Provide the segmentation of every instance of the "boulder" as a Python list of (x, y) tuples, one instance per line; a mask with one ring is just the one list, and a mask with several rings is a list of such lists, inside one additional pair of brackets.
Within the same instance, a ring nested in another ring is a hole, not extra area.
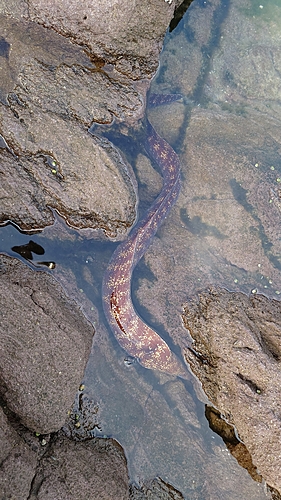
[(0, 285), (1, 320), (0, 325), (1, 344), (0, 351), (0, 386), (1, 394), (9, 409), (15, 413), (26, 427), (36, 432), (44, 434), (57, 431), (64, 423), (81, 381), (90, 352), (94, 328), (85, 318), (78, 306), (68, 298), (61, 287), (51, 275), (41, 271), (36, 272), (18, 260), (9, 257), (1, 256), (0, 272), (1, 276)]
[(280, 371), (281, 349), (281, 313), (280, 302), (269, 299), (262, 295), (247, 296), (241, 293), (231, 293), (226, 290), (214, 288), (200, 294), (197, 301), (192, 300), (185, 304), (183, 319), (194, 341), (191, 347), (185, 349), (185, 357), (194, 373), (199, 378), (208, 397), (220, 411), (226, 420), (235, 425), (240, 439), (246, 446), (251, 455), (253, 463), (270, 486), (281, 491), (280, 450), (281, 428), (280, 422), (281, 406), (281, 376)]

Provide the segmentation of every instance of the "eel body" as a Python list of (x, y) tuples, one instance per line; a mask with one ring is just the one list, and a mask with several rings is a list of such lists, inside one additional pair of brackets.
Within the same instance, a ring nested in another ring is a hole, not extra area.
[(156, 232), (166, 217), (177, 198), (180, 190), (180, 164), (178, 156), (169, 144), (157, 134), (151, 124), (147, 121), (147, 137), (145, 147), (150, 157), (158, 164), (163, 176), (163, 187), (160, 193), (144, 217), (133, 229), (128, 238), (117, 247), (110, 261), (103, 280), (103, 305), (105, 314), (112, 331), (122, 348), (130, 355), (136, 358), (143, 367), (153, 369), (180, 376), (186, 376), (186, 370), (164, 340), (138, 316), (133, 306), (131, 296), (131, 281), (133, 269), (142, 257)]

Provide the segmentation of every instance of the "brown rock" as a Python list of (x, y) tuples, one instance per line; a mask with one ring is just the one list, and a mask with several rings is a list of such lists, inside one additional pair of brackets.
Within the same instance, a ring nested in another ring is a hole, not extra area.
[(174, 488), (170, 484), (165, 482), (160, 478), (156, 478), (147, 482), (142, 486), (138, 488), (134, 485), (131, 486), (130, 493), (130, 500), (146, 500), (150, 499), (161, 500), (183, 500), (184, 498), (182, 494)]
[[(49, 207), (56, 209), (60, 214), (64, 216), (69, 224), (75, 227), (102, 229), (111, 237), (124, 233), (133, 222), (135, 218), (136, 193), (127, 166), (118, 152), (108, 141), (104, 140), (101, 146), (89, 136), (84, 136), (76, 125), (68, 134), (65, 122), (58, 119), (47, 125), (47, 119), (45, 125), (53, 127), (54, 139), (44, 141), (41, 136), (42, 151), (35, 151), (31, 156), (16, 158), (5, 150), (0, 150), (1, 185), (2, 206), (1, 221), (11, 220), (23, 229), (43, 227), (50, 224), (53, 220), (53, 215)], [(7, 126), (11, 126), (8, 135), (13, 135), (13, 124), (7, 119)], [(48, 149), (48, 142), (53, 152), (52, 155), (45, 153)], [(37, 120), (33, 120), (32, 128), (39, 130), (36, 126)], [(63, 133), (67, 133), (67, 139), (63, 140)], [(79, 147), (83, 147), (83, 152), (79, 155)], [(57, 142), (61, 134), (61, 144)]]
[(61, 287), (50, 275), (43, 272), (35, 272), (25, 265), (15, 259), (2, 256), (0, 269), (1, 277), (1, 349), (0, 361), (1, 385), (1, 392), (9, 408), (18, 415), (25, 426), (40, 433), (48, 433), (58, 430), (64, 423), (82, 377), (90, 351), (93, 333), (93, 328), (86, 320), (77, 306), (67, 298)]
[(183, 319), (194, 340), (193, 349), (185, 349), (185, 356), (193, 371), (201, 381), (206, 394), (227, 420), (236, 426), (239, 436), (250, 452), (254, 464), (268, 483), (279, 491), (281, 490), (280, 458), (280, 448), (281, 430), (280, 419), (281, 405), (280, 401), (281, 387), (280, 362), (281, 356), (281, 307), (280, 302), (268, 299), (261, 295), (249, 297), (240, 293), (231, 293), (225, 290), (213, 289), (200, 295), (198, 302), (192, 301), (185, 305)]

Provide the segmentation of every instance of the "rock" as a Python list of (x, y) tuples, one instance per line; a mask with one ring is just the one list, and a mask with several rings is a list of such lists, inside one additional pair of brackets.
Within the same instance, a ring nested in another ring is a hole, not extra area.
[(258, 295), (249, 297), (241, 293), (233, 293), (220, 289), (212, 289), (199, 295), (198, 301), (192, 300), (185, 305), (183, 319), (194, 341), (191, 349), (185, 349), (185, 356), (193, 371), (201, 381), (207, 395), (228, 421), (236, 427), (239, 436), (251, 454), (253, 463), (270, 486), (281, 491), (280, 450), (281, 428), (280, 422), (281, 402), (281, 379), (280, 370), (281, 348), (281, 311), (280, 302)]
[(14, 428), (10, 425), (8, 420), (1, 407), (0, 409), (0, 438), (1, 442), (0, 457), (0, 489), (2, 498), (27, 499), (29, 496), (30, 486), (36, 470), (37, 462), (37, 452), (29, 446), (19, 435)]
[(113, 63), (118, 71), (134, 79), (151, 78), (158, 66), (159, 50), (162, 44), (163, 36), (173, 14), (174, 6), (161, 0), (157, 0), (152, 3), (148, 0), (138, 0), (134, 2), (123, 0), (89, 2), (82, 6), (80, 0), (67, 0), (62, 3), (58, 0), (31, 0), (29, 7), (29, 18), (36, 22), (52, 28), (58, 32), (73, 38), (77, 44), (88, 47), (93, 54), (100, 59)]
[[(70, 420), (64, 430), (74, 439), (88, 438), (92, 435), (113, 435), (125, 449), (131, 480), (139, 486), (133, 489), (134, 498), (142, 500), (146, 498), (181, 499), (180, 495), (191, 500), (206, 498), (214, 499), (219, 498), (235, 500), (246, 499), (265, 500), (264, 484), (253, 481), (248, 472), (239, 465), (234, 457), (229, 453), (221, 439), (209, 430), (204, 414), (204, 405), (197, 400), (190, 382), (161, 373), (145, 370), (112, 341), (104, 327), (100, 324), (98, 330), (98, 342), (95, 342), (83, 379), (84, 389), (77, 396)], [(155, 477), (162, 478), (157, 481), (148, 480)], [(77, 429), (74, 424), (78, 421), (81, 426)]]
[(281, 109), (279, 99), (281, 56), (280, 46), (278, 42), (280, 29), (280, 10), (276, 5), (253, 4), (247, 8), (242, 0), (238, 0), (235, 4), (230, 4), (226, 22), (222, 24), (220, 43), (220, 50), (217, 50), (212, 59), (212, 66), (205, 81), (204, 92), (206, 98), (211, 100), (213, 104), (232, 113), (245, 114), (253, 107), (262, 113), (280, 118)]
[(1, 353), (0, 357), (1, 383), (1, 394), (10, 410), (17, 414), (25, 426), (34, 431), (45, 434), (56, 431), (63, 425), (83, 376), (84, 369), (89, 356), (94, 330), (85, 318), (77, 305), (67, 297), (58, 283), (47, 273), (34, 271), (16, 259), (2, 256), (0, 269), (1, 277)]
[(108, 499), (119, 498), (124, 500), (129, 498), (128, 474), (126, 461), (123, 450), (117, 442), (111, 439), (96, 439), (81, 443), (71, 441), (61, 433), (56, 434), (51, 437), (38, 437), (22, 427), (7, 408), (7, 417), (0, 407), (0, 434), (1, 440), (0, 465), (0, 490), (3, 498), (12, 498), (16, 500), (36, 500), (60, 498), (69, 500), (90, 499)]
[(130, 491), (130, 500), (146, 500), (150, 499), (157, 500), (182, 500), (184, 499), (183, 495), (169, 484), (164, 482), (161, 478), (156, 478), (152, 480), (145, 483), (142, 487), (138, 488), (134, 485), (131, 486)]
[[(55, 209), (66, 218), (67, 222), (74, 227), (103, 229), (110, 236), (122, 235), (133, 222), (136, 214), (136, 195), (127, 166), (118, 152), (108, 141), (104, 140), (102, 146), (92, 140), (90, 136), (84, 136), (76, 125), (69, 132), (65, 126), (65, 122), (58, 119), (47, 125), (47, 119), (45, 125), (50, 126), (56, 138), (56, 145), (50, 140), (41, 143), (43, 148), (41, 152), (35, 152), (30, 157), (14, 158), (5, 150), (0, 151), (1, 159), (1, 195), (3, 199), (1, 221), (11, 220), (23, 229), (43, 227), (52, 223), (53, 219), (53, 214), (50, 207)], [(13, 126), (7, 118), (6, 124), (10, 131), (9, 136), (13, 131)], [(52, 150), (52, 155), (45, 154), (48, 142)], [(80, 157), (79, 152), (80, 146), (84, 148)], [(62, 133), (60, 146), (58, 142), (58, 137)], [(36, 125), (36, 120), (33, 120), (33, 126), (39, 130)], [(67, 139), (63, 141), (64, 133), (68, 134)]]
[[(113, 112), (123, 118), (122, 109), (127, 109), (127, 116), (141, 103), (137, 91), (119, 82), (112, 86), (104, 72), (90, 72), (95, 67), (83, 51), (58, 35), (32, 23), (7, 19), (1, 16), (0, 20), (7, 43), (13, 46), (13, 51), (3, 62), (6, 66), (5, 80), (0, 90), (4, 104), (0, 105), (0, 117), (2, 140), (7, 147), (0, 149), (1, 161), (1, 195), (2, 199), (0, 221), (12, 220), (23, 229), (41, 228), (52, 223), (53, 217), (50, 207), (55, 208), (74, 227), (102, 228), (111, 238), (123, 233), (133, 224), (136, 214), (135, 180), (132, 171), (118, 150), (108, 140), (91, 137), (86, 130), (94, 119), (98, 122), (111, 122)], [(26, 38), (28, 31), (28, 45)]]
[(105, 440), (97, 439), (81, 443), (72, 441), (60, 433), (51, 443), (42, 459), (35, 475), (31, 491), (30, 500), (52, 500), (56, 498), (63, 500), (82, 500), (86, 498), (90, 500), (99, 499), (103, 500), (112, 499), (125, 500), (129, 498), (128, 473), (124, 453), (120, 445), (112, 439)]
[[(165, 49), (161, 55), (161, 61), (160, 70), (157, 76), (152, 83), (153, 92), (160, 93), (167, 93), (168, 89), (175, 89), (184, 96), (192, 99), (194, 94), (201, 91), (201, 78), (208, 66), (210, 60), (210, 56), (215, 48), (213, 38), (214, 31), (217, 34), (218, 26), (218, 12), (225, 11), (220, 0), (205, 3), (199, 2), (193, 2), (182, 20), (183, 29), (176, 30), (165, 42)], [(186, 7), (187, 3), (185, 0), (182, 7)], [(202, 51), (202, 46), (206, 49)]]
[(27, 10), (25, 4), (18, 4), (16, 8), (8, 2), (2, 2), (0, 9), (0, 22), (2, 37), (0, 99), (0, 128), (1, 200), (0, 224), (11, 220), (24, 230), (45, 227), (54, 221), (50, 207), (56, 209), (73, 227), (99, 229), (112, 238), (122, 239), (136, 219), (136, 199), (134, 175), (117, 148), (107, 141), (92, 137), (86, 132), (94, 124), (108, 124), (114, 121), (135, 127), (144, 112), (149, 81), (157, 69), (159, 53), (166, 28), (172, 16), (173, 6), (160, 0), (152, 4), (148, 0), (135, 2), (123, 1), (90, 3), (86, 6), (75, 0), (48, 3), (39, 1), (30, 2)]

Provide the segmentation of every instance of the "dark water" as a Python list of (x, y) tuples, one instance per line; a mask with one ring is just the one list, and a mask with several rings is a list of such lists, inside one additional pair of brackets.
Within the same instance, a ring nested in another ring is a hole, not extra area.
[[(153, 91), (161, 93), (181, 93), (183, 101), (151, 112), (150, 117), (177, 151), (181, 159), (183, 185), (180, 199), (172, 214), (160, 230), (147, 257), (140, 262), (134, 273), (132, 288), (134, 304), (141, 317), (165, 339), (173, 350), (180, 354), (169, 330), (170, 326), (182, 329), (182, 335), (187, 335), (180, 322), (180, 304), (201, 288), (212, 284), (247, 293), (262, 293), (278, 299), (281, 293), (280, 262), (280, 234), (278, 230), (269, 232), (264, 215), (265, 208), (250, 194), (264, 182), (269, 204), (275, 207), (273, 224), (281, 204), (278, 191), (281, 177), (281, 164), (278, 151), (271, 147), (271, 158), (265, 148), (247, 149), (247, 158), (253, 158), (246, 175), (247, 185), (240, 181), (240, 171), (226, 170), (227, 195), (223, 212), (232, 215), (229, 200), (242, 210), (236, 223), (245, 229), (244, 238), (248, 253), (242, 266), (238, 247), (236, 258), (227, 221), (220, 215), (207, 219), (196, 207), (210, 201), (216, 202), (221, 196), (222, 188), (218, 178), (217, 190), (208, 198), (206, 194), (206, 172), (197, 184), (199, 188), (188, 198), (187, 193), (194, 174), (186, 160), (187, 143), (186, 135), (193, 116), (202, 109), (229, 113), (236, 117), (249, 116), (249, 128), (251, 123), (249, 104), (236, 98), (237, 85), (226, 60), (223, 80), (213, 84), (215, 90), (210, 91), (216, 56), (220, 49), (222, 37), (230, 36), (233, 25), (231, 3), (224, 1), (214, 8), (210, 1), (194, 2), (182, 19), (166, 37), (160, 68), (153, 84)], [(264, 484), (254, 482), (245, 470), (240, 467), (228, 451), (222, 439), (210, 429), (205, 416), (205, 399), (196, 380), (183, 380), (146, 370), (125, 354), (109, 331), (102, 311), (101, 292), (102, 275), (117, 244), (85, 239), (74, 230), (68, 229), (68, 236), (62, 241), (52, 237), (50, 230), (39, 233), (25, 234), (9, 223), (0, 229), (0, 251), (22, 260), (35, 269), (44, 269), (60, 279), (61, 270), (74, 276), (77, 290), (91, 303), (96, 330), (92, 351), (83, 382), (85, 386), (82, 397), (84, 404), (81, 417), (82, 431), (88, 436), (115, 437), (125, 449), (131, 481), (138, 484), (157, 476), (177, 487), (187, 499), (216, 498), (229, 499), (244, 498), (265, 499)], [(127, 141), (122, 135), (109, 137), (121, 149), (133, 166), (137, 166), (137, 156), (133, 157), (132, 141)], [(245, 13), (239, 4), (237, 10), (255, 27), (263, 9), (252, 1)], [(167, 318), (157, 313), (154, 304), (159, 299), (158, 282), (172, 290), (165, 294)], [(270, 23), (277, 7), (274, 3), (266, 2), (264, 11)], [(145, 185), (140, 190), (140, 213), (148, 206)], [(157, 272), (157, 254), (162, 268), (164, 254), (168, 272)], [(245, 155), (246, 150), (234, 143), (233, 151)], [(171, 272), (168, 264), (181, 260), (182, 268), (175, 264)], [(222, 99), (220, 92), (223, 85), (228, 99)], [(245, 211), (248, 217), (244, 228)], [(272, 113), (278, 113), (278, 106)], [(249, 95), (252, 87), (247, 87)], [(3, 45), (2, 50), (9, 50)]]

